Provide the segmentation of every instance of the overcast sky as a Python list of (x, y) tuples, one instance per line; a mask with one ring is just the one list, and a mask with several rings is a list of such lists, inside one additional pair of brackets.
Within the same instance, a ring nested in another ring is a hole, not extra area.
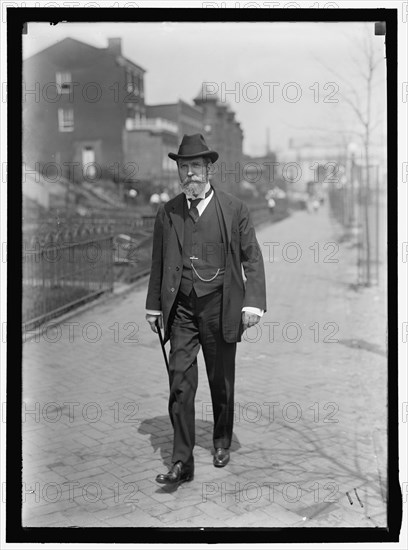
[[(291, 137), (298, 143), (338, 142), (343, 131), (359, 129), (356, 117), (340, 93), (346, 90), (345, 78), (358, 89), (362, 89), (361, 70), (365, 67), (361, 45), (367, 36), (363, 23), (263, 23), (60, 23), (54, 27), (44, 23), (29, 23), (27, 35), (23, 35), (24, 58), (29, 56), (66, 37), (71, 37), (101, 48), (107, 47), (107, 37), (121, 37), (123, 55), (146, 69), (145, 82), (145, 100), (147, 104), (176, 102), (179, 98), (191, 103), (206, 81), (211, 90), (217, 89), (220, 99), (229, 103), (244, 131), (244, 152), (253, 155), (264, 154), (266, 147), (266, 134), (269, 129), (270, 148), (279, 152), (286, 148)], [(377, 68), (374, 98), (377, 114), (381, 115), (385, 105), (385, 58)], [(384, 58), (384, 36), (374, 36), (374, 23), (369, 23), (369, 37), (379, 58)], [(225, 93), (235, 88), (237, 95)]]

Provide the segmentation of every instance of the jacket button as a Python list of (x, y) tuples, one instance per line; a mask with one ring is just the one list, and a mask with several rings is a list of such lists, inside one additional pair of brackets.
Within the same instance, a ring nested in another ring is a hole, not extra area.
[(173, 286), (170, 290), (172, 293), (175, 292), (175, 288)]

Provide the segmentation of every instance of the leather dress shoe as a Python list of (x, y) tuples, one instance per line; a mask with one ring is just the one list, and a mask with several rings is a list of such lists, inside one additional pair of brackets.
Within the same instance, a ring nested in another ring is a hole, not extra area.
[(213, 463), (215, 467), (224, 467), (229, 462), (230, 458), (230, 453), (229, 449), (221, 448), (216, 448), (214, 456)]
[(156, 478), (156, 482), (161, 484), (172, 485), (179, 484), (186, 481), (191, 481), (194, 476), (194, 470), (190, 467), (185, 466), (181, 461), (174, 463), (168, 474), (159, 474)]

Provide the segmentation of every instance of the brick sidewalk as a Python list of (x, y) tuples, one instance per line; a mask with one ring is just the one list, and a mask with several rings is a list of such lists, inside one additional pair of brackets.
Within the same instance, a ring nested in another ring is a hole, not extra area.
[(238, 348), (236, 376), (236, 416), (231, 461), (223, 470), (212, 466), (212, 419), (208, 385), (201, 353), (199, 357), (200, 382), (196, 402), (197, 442), (195, 452), (196, 471), (194, 481), (182, 485), (177, 492), (168, 492), (154, 482), (155, 476), (169, 467), (172, 447), (170, 423), (167, 414), (168, 380), (157, 338), (144, 321), (146, 283), (126, 294), (75, 316), (24, 344), (23, 433), (24, 468), (23, 473), (23, 526), (233, 527), (344, 526), (376, 527), (386, 525), (386, 399), (387, 384), (385, 291), (377, 288), (356, 291), (355, 250), (340, 239), (340, 231), (323, 210), (314, 216), (300, 211), (278, 224), (266, 226), (257, 232), (265, 260), (269, 307), (259, 326), (251, 328)]

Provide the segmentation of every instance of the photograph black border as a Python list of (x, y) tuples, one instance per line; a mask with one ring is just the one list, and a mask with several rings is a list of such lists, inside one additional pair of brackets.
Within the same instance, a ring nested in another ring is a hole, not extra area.
[[(7, 405), (6, 450), (7, 462), (6, 501), (6, 543), (87, 542), (94, 543), (233, 543), (380, 542), (398, 542), (401, 525), (402, 513), (402, 498), (399, 480), (398, 445), (398, 295), (398, 203), (397, 199), (398, 165), (398, 130), (397, 41), (398, 9), (263, 9), (203, 8), (9, 8), (7, 9), (8, 117), (8, 174), (7, 181), (8, 197), (7, 338)], [(22, 258), (22, 184), (22, 36), (29, 28), (30, 22), (48, 22), (55, 24), (62, 22), (136, 22), (350, 22), (374, 22), (386, 22), (387, 120), (387, 190), (388, 350), (388, 472), (387, 527), (381, 528), (204, 528), (91, 528), (42, 528), (21, 527), (22, 496), (22, 427), (21, 418), (22, 396)]]

